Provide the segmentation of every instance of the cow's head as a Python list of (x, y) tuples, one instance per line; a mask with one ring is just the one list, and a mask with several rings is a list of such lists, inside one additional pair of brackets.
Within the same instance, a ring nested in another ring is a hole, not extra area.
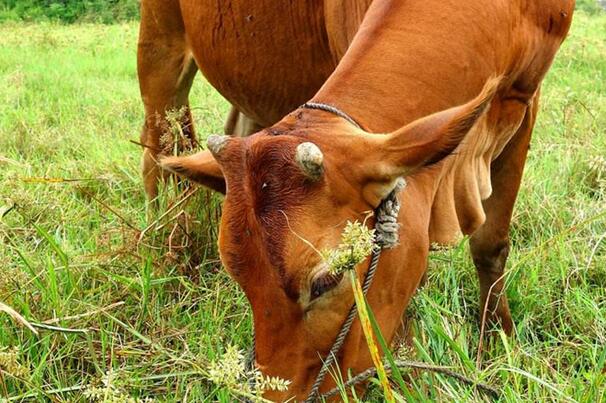
[[(353, 301), (351, 287), (346, 278), (330, 275), (318, 251), (336, 247), (340, 242), (343, 228), (348, 221), (363, 221), (393, 188), (397, 180), (442, 159), (453, 151), (487, 108), (496, 90), (497, 81), (490, 81), (479, 96), (466, 104), (428, 116), (387, 135), (369, 134), (325, 113), (306, 112), (302, 119), (296, 111), (273, 127), (246, 138), (211, 136), (208, 141), (208, 150), (188, 157), (170, 157), (162, 160), (162, 167), (226, 194), (219, 236), (219, 248), (222, 261), (229, 273), (242, 287), (252, 307), (256, 340), (256, 364), (264, 374), (292, 380), (288, 393), (269, 393), (266, 397), (277, 400), (293, 397), (304, 399)], [(408, 300), (425, 268), (428, 247), (427, 220), (417, 219), (414, 209), (427, 209), (431, 206), (416, 206), (431, 201), (410, 198), (404, 208), (412, 213), (401, 231), (401, 243), (396, 249), (385, 254), (369, 296), (372, 308), (387, 338), (392, 337)], [(339, 363), (345, 377), (349, 368), (360, 371), (372, 365), (359, 326), (355, 324), (339, 358)], [(365, 261), (356, 268), (361, 277), (368, 268)], [(326, 380), (323, 390), (331, 386), (332, 380)], [(394, 261), (399, 261), (397, 276)]]

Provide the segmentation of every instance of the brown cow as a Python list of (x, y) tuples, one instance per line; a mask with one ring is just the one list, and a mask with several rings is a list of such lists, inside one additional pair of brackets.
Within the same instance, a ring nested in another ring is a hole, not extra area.
[[(241, 285), (252, 306), (256, 338), (256, 365), (266, 374), (292, 380), (288, 393), (267, 393), (273, 400), (304, 399), (354, 299), (348, 281), (328, 281), (324, 264), (315, 250), (336, 247), (346, 221), (363, 220), (392, 189), (398, 178), (405, 176), (409, 185), (400, 194), (400, 245), (383, 253), (368, 300), (388, 341), (394, 337), (401, 317), (426, 268), (430, 242), (452, 242), (460, 232), (471, 235), (471, 250), (480, 280), (481, 306), (487, 305), (490, 320), (500, 322), (507, 334), (514, 330), (502, 280), (509, 245), (508, 230), (537, 111), (540, 84), (570, 26), (574, 0), (514, 0), (502, 2), (436, 0), (414, 1), (373, 1), (342, 60), (311, 101), (336, 106), (357, 121), (364, 131), (337, 115), (321, 110), (297, 109), (272, 126), (246, 138), (211, 138), (210, 149), (188, 157), (172, 157), (162, 160), (162, 166), (219, 191), (226, 189), (219, 243), (222, 261), (233, 278)], [(272, 123), (277, 114), (314, 85), (314, 79), (330, 70), (334, 49), (344, 49), (348, 35), (323, 37), (328, 32), (319, 2), (302, 0), (293, 2), (239, 1), (219, 2), (217, 7), (181, 0), (181, 15), (153, 2), (143, 3), (142, 38), (142, 85), (147, 111), (164, 108), (167, 104), (184, 103), (195, 61), (210, 82), (233, 104), (260, 125)], [(338, 360), (342, 374), (359, 372), (372, 365), (360, 327), (354, 324)], [(320, 150), (310, 162), (299, 154), (301, 143), (314, 144)], [(160, 55), (172, 55), (157, 71), (144, 65)], [(301, 13), (277, 14), (273, 8), (294, 10)], [(361, 277), (368, 267), (367, 261), (356, 268)], [(326, 390), (335, 384), (328, 378), (321, 388)], [(292, 75), (300, 75), (301, 87), (297, 87)], [(264, 12), (275, 20), (267, 26)], [(363, 9), (366, 3), (351, 2)]]

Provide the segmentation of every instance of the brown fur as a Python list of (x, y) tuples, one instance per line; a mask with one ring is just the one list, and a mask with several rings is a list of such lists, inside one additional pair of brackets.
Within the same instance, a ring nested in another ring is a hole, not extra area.
[[(331, 0), (286, 2), (250, 1), (205, 2), (144, 0), (139, 63), (146, 112), (186, 103), (191, 55), (208, 80), (240, 111), (261, 126), (274, 125), (247, 138), (233, 138), (214, 157), (207, 150), (190, 157), (165, 159), (162, 165), (216, 189), (222, 189), (218, 172), (224, 176), (226, 193), (219, 239), (220, 254), (228, 271), (242, 287), (252, 306), (256, 336), (256, 363), (263, 373), (292, 380), (290, 391), (265, 395), (272, 400), (304, 399), (321, 364), (319, 357), (327, 352), (354, 298), (346, 280), (316, 299), (310, 299), (311, 279), (324, 268), (316, 250), (337, 246), (346, 221), (363, 220), (391, 188), (397, 177), (405, 174), (408, 184), (402, 195), (400, 246), (384, 252), (368, 299), (385, 337), (391, 341), (412, 295), (425, 272), (430, 242), (451, 242), (459, 232), (471, 234), (471, 249), (480, 279), (481, 303), (488, 307), (488, 320), (501, 323), (508, 334), (514, 329), (502, 282), (508, 247), (507, 233), (535, 118), (539, 87), (569, 27), (575, 1), (523, 0), (489, 3), (477, 0), (376, 1), (371, 4), (354, 37), (351, 30), (368, 1), (354, 2), (356, 13), (339, 17)], [(360, 372), (372, 364), (360, 327), (355, 323), (339, 358), (341, 373)], [(294, 148), (303, 141), (312, 141), (324, 154), (324, 172), (319, 182), (309, 181), (294, 162)], [(324, 111), (298, 110), (279, 119), (311, 96), (313, 101), (332, 104), (347, 112), (368, 131), (361, 130)], [(356, 269), (361, 276), (367, 268), (366, 262)], [(144, 137), (153, 137), (153, 130), (146, 126)], [(328, 378), (321, 390), (335, 385)], [(158, 173), (147, 163), (147, 173)]]

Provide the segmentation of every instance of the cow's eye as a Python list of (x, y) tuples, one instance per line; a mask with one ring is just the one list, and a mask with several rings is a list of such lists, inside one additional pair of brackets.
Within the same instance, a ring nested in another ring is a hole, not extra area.
[(322, 272), (315, 276), (312, 282), (310, 300), (314, 300), (326, 292), (332, 289), (338, 285), (343, 277), (343, 274), (334, 275), (327, 272)]

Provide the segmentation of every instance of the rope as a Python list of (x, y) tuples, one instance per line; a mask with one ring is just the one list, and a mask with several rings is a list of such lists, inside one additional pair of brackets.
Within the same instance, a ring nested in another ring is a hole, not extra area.
[[(398, 241), (399, 224), (397, 224), (397, 213), (399, 212), (400, 204), (397, 197), (398, 193), (405, 185), (405, 180), (399, 180), (395, 187), (385, 199), (381, 203), (375, 212), (377, 218), (374, 247), (371, 256), (370, 264), (362, 288), (363, 294), (365, 297), (371, 285), (378, 266), (380, 255), (383, 248), (390, 248), (396, 245)], [(319, 396), (319, 389), (336, 357), (342, 347), (347, 336), (356, 317), (357, 310), (355, 302), (354, 302), (343, 325), (336, 338), (332, 347), (322, 365), (305, 403), (314, 403)]]
[(384, 248), (390, 249), (398, 245), (399, 241), (399, 233), (400, 225), (398, 222), (398, 216), (400, 209), (400, 203), (397, 196), (406, 185), (406, 181), (402, 178), (399, 177), (394, 188), (385, 199), (384, 198), (375, 211), (376, 218), (375, 229), (375, 236), (379, 244)]
[[(339, 351), (344, 343), (345, 339), (349, 332), (356, 316), (357, 310), (355, 302), (354, 302), (345, 321), (342, 326), (340, 331), (318, 374), (305, 403), (314, 403), (318, 397), (319, 389), (325, 378)], [(362, 288), (364, 295), (365, 295), (371, 283), (377, 268), (381, 250), (380, 248), (375, 248), (372, 253), (370, 266), (368, 271)]]
[(312, 102), (308, 102), (300, 106), (300, 108), (318, 110), (320, 110), (331, 113), (344, 119), (359, 129), (363, 128), (351, 117), (347, 114), (336, 107), (328, 104)]

